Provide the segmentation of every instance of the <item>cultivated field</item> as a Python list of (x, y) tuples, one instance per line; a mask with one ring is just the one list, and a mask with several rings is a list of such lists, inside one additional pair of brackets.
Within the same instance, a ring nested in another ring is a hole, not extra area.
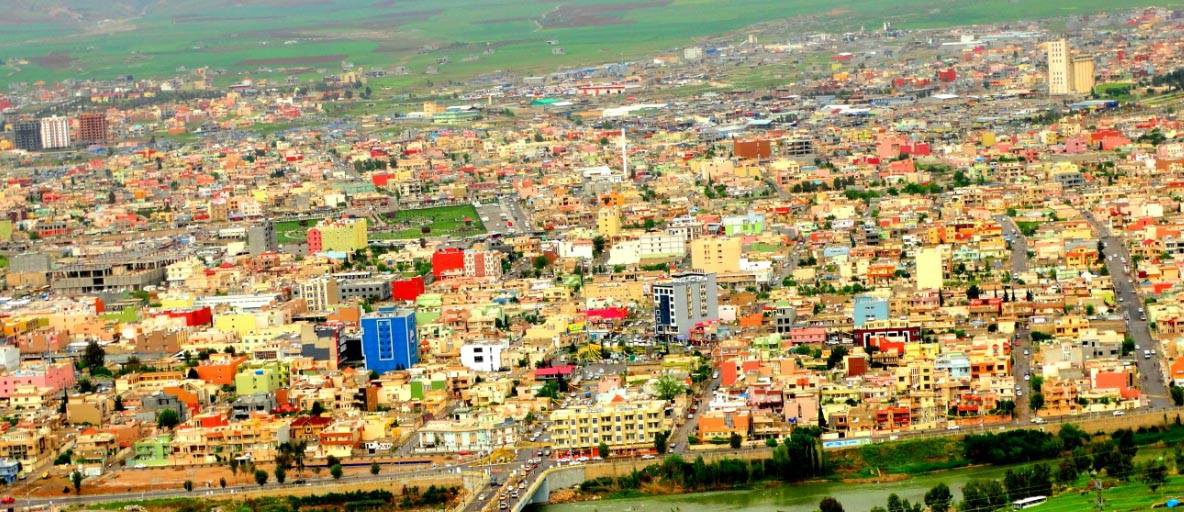
[[(983, 0), (975, 2), (960, 0), (578, 0), (406, 0), (162, 0), (148, 3), (141, 0), (16, 0), (0, 16), (0, 88), (9, 83), (81, 77), (95, 78), (165, 76), (202, 67), (210, 68), (215, 84), (241, 80), (245, 76), (310, 78), (322, 72), (340, 72), (344, 61), (374, 69), (405, 65), (409, 74), (378, 81), (383, 88), (419, 85), (509, 68), (522, 72), (546, 72), (565, 67), (627, 59), (682, 46), (695, 39), (740, 29), (754, 24), (788, 18), (798, 27), (841, 29), (877, 28), (886, 20), (900, 27), (929, 27), (1059, 16), (1147, 5), (1181, 5), (1184, 0)], [(429, 66), (437, 67), (439, 75), (424, 75)], [(48, 15), (65, 11), (75, 16)]]

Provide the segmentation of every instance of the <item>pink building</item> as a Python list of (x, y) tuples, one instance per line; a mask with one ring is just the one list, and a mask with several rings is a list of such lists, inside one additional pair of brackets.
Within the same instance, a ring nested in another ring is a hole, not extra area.
[(42, 365), (32, 366), (0, 376), (0, 398), (9, 398), (19, 386), (29, 385), (61, 391), (75, 385), (75, 375), (73, 366), (68, 363), (55, 364), (49, 363)]
[(826, 342), (827, 332), (825, 328), (817, 327), (810, 327), (806, 328), (799, 328), (791, 330), (789, 334), (790, 341), (792, 345), (809, 344), (820, 344)]

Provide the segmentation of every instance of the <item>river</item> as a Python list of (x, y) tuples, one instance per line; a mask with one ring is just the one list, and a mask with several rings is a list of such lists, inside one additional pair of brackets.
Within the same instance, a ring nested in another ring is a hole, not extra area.
[(547, 505), (540, 508), (542, 512), (695, 512), (710, 512), (740, 510), (759, 512), (816, 512), (819, 501), (826, 496), (835, 496), (848, 512), (865, 512), (876, 506), (886, 506), (888, 495), (895, 493), (913, 502), (921, 501), (924, 494), (935, 485), (944, 482), (950, 487), (956, 501), (961, 498), (961, 487), (972, 479), (1001, 478), (1007, 467), (977, 467), (937, 472), (890, 483), (849, 484), (829, 482), (781, 485), (774, 487), (751, 490), (725, 491), (581, 502)]

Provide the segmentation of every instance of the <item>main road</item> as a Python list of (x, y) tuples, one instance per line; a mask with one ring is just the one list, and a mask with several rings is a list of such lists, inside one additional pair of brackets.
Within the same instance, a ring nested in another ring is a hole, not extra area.
[[(1030, 335), (1027, 324), (1018, 322), (1013, 337), (1012, 357), (1013, 363), (1012, 371), (1015, 387), (1017, 391), (1015, 417), (1018, 422), (1022, 423), (1031, 418), (1031, 411), (1028, 400), (1024, 399), (1022, 393), (1029, 393), (1025, 396), (1031, 396), (1031, 391), (1028, 387), (1026, 377), (1031, 373), (1031, 342)], [(1011, 249), (1011, 266), (1010, 270), (1013, 284), (1024, 273), (1028, 271), (1028, 248), (1026, 238), (1013, 220), (1009, 216), (1000, 215), (995, 218), (1003, 230), (1005, 238), (1009, 240)]]
[[(1165, 384), (1161, 352), (1157, 350), (1157, 343), (1151, 336), (1145, 314), (1144, 304), (1140, 299), (1129, 271), (1131, 258), (1121, 238), (1113, 236), (1108, 226), (1101, 223), (1090, 212), (1082, 210), (1082, 214), (1101, 240), (1105, 264), (1111, 278), (1116, 297), (1125, 317), (1128, 333), (1134, 341), (1137, 348), (1133, 356), (1138, 369), (1139, 377), (1138, 387), (1144, 392), (1152, 409), (1172, 407), (1170, 395)], [(1147, 351), (1153, 350), (1157, 353), (1150, 355)]]

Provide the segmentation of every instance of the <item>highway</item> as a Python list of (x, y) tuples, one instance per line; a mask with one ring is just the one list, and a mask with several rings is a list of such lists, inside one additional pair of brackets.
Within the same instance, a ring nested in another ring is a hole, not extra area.
[[(1100, 222), (1088, 211), (1082, 211), (1083, 215), (1104, 244), (1103, 251), (1114, 289), (1126, 322), (1128, 334), (1133, 338), (1137, 349), (1133, 355), (1139, 374), (1138, 386), (1146, 395), (1148, 405), (1153, 409), (1167, 408), (1173, 405), (1165, 383), (1162, 362), (1162, 354), (1150, 333), (1146, 319), (1144, 305), (1138, 294), (1129, 270), (1130, 256), (1121, 238), (1113, 236), (1108, 227)], [(1155, 350), (1155, 354), (1148, 357), (1144, 354), (1144, 350)]]

